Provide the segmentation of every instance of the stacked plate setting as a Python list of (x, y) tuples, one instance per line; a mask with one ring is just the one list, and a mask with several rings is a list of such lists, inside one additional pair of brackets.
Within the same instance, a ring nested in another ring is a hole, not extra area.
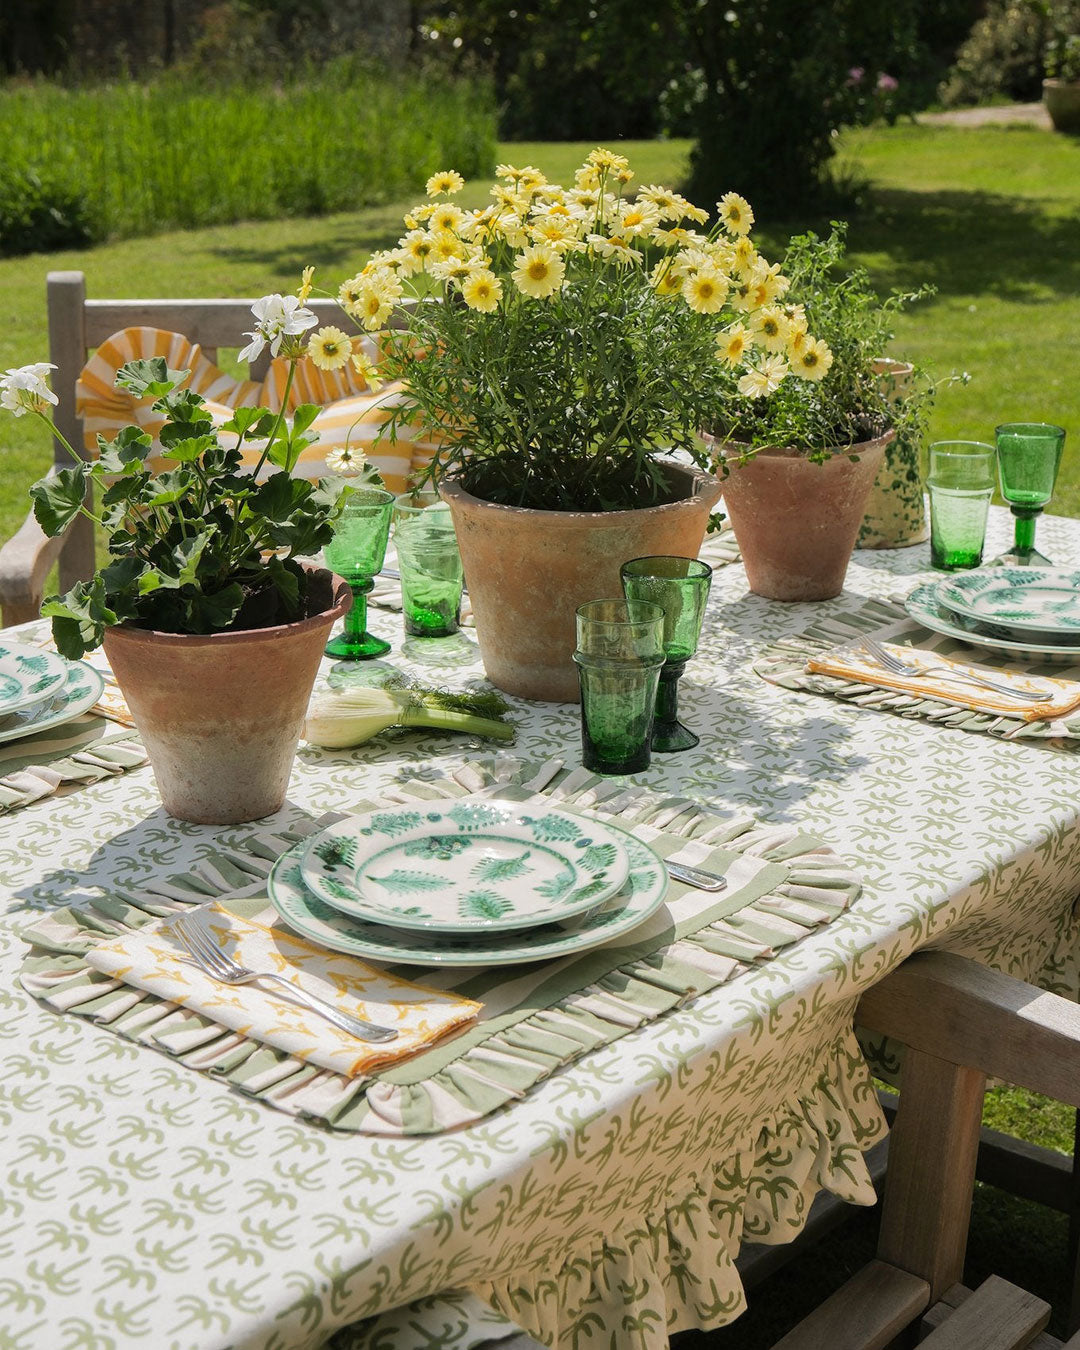
[(86, 662), (74, 662), (23, 643), (0, 641), (0, 743), (16, 740), (70, 721), (96, 704), (104, 691), (104, 678)]
[(277, 861), (268, 880), (271, 902), (290, 928), (324, 946), (373, 961), (452, 966), (505, 965), (574, 955), (628, 932), (649, 918), (666, 898), (667, 874), (661, 859), (627, 831), (606, 822), (578, 817), (545, 803), (466, 798), (369, 812), (337, 823), (295, 846)]
[(1001, 654), (1034, 662), (1080, 665), (1080, 572), (1009, 566), (998, 566), (957, 574), (918, 587), (905, 601), (908, 613), (928, 629)]

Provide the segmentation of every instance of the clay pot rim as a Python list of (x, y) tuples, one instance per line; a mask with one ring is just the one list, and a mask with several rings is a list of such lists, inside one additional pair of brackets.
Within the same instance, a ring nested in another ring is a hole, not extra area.
[(874, 374), (879, 375), (888, 375), (892, 376), (909, 375), (914, 373), (914, 366), (912, 362), (886, 356), (875, 357), (872, 364), (876, 368)]
[(587, 529), (604, 520), (617, 518), (621, 521), (643, 513), (675, 512), (685, 507), (688, 503), (706, 501), (710, 506), (719, 500), (722, 493), (722, 485), (718, 479), (696, 466), (665, 458), (661, 463), (692, 478), (696, 490), (690, 495), (674, 502), (607, 512), (556, 511), (537, 508), (512, 506), (491, 502), (475, 496), (462, 487), (456, 474), (449, 475), (439, 483), (439, 494), (446, 500), (458, 499), (467, 501), (486, 511), (543, 517), (570, 524), (575, 528)]
[(236, 645), (299, 632), (325, 624), (327, 619), (336, 620), (348, 610), (352, 597), (348, 581), (328, 569), (308, 565), (308, 570), (316, 574), (325, 572), (331, 579), (333, 605), (304, 619), (267, 627), (202, 634), (173, 633), (143, 628), (128, 622), (105, 629), (105, 641), (115, 635), (127, 639), (149, 643), (157, 646)]
[[(871, 453), (890, 444), (896, 435), (895, 428), (890, 428), (880, 436), (867, 441), (856, 443), (849, 447), (834, 448), (828, 459), (814, 467), (825, 468), (830, 464), (838, 462), (848, 462), (852, 454), (860, 456)], [(749, 463), (761, 458), (780, 463), (811, 463), (805, 450), (796, 446), (780, 447), (769, 446), (757, 450)], [(731, 455), (725, 453), (727, 447), (744, 447), (747, 443), (730, 441), (719, 441), (712, 437), (712, 442), (724, 459), (736, 460), (742, 452), (741, 448)], [(733, 464), (733, 469), (740, 466)]]

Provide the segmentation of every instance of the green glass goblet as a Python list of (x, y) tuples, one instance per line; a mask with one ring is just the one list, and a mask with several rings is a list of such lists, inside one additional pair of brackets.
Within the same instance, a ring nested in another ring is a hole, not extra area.
[(1013, 549), (994, 562), (998, 564), (1043, 567), (1052, 566), (1051, 562), (1035, 548), (1036, 521), (1053, 495), (1066, 434), (1062, 427), (1041, 423), (1017, 423), (998, 426), (995, 431), (999, 480), (1002, 497), (1009, 505), (1015, 520)]
[(711, 584), (712, 568), (696, 559), (673, 556), (649, 556), (623, 563), (621, 575), (624, 592), (628, 600), (648, 601), (660, 605), (665, 613), (663, 642), (666, 663), (661, 671), (651, 748), (658, 753), (671, 753), (693, 748), (700, 738), (680, 722), (678, 715), (678, 684), (688, 661), (696, 652)]
[(588, 602), (576, 610), (577, 644), (573, 656), (579, 672), (581, 692), (581, 730), (584, 767), (600, 774), (619, 775), (637, 773), (649, 767), (652, 729), (659, 676), (663, 661), (663, 610), (656, 604), (613, 598)]
[(374, 577), (382, 566), (388, 541), (394, 498), (390, 492), (372, 488), (359, 488), (352, 491), (338, 520), (333, 539), (324, 549), (326, 564), (347, 580), (353, 595), (353, 606), (345, 616), (343, 632), (329, 642), (325, 650), (326, 655), (345, 661), (369, 660), (390, 651), (390, 644), (367, 632), (367, 595), (373, 587)]

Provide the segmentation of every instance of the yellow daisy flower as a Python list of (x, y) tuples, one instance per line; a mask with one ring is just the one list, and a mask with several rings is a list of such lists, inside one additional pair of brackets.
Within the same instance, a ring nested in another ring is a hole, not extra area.
[(682, 293), (683, 283), (683, 278), (672, 266), (670, 260), (663, 260), (655, 265), (650, 275), (650, 281), (657, 295), (662, 298), (672, 298)]
[(424, 270), (435, 251), (435, 240), (429, 233), (419, 230), (409, 232), (401, 241), (402, 271), (408, 276)]
[(560, 252), (564, 252), (577, 245), (581, 223), (568, 216), (560, 216), (546, 215), (534, 218), (527, 231), (530, 238), (536, 242), (546, 242)]
[(736, 192), (728, 192), (717, 204), (717, 212), (721, 222), (728, 232), (737, 235), (746, 235), (750, 230), (754, 222), (754, 213), (748, 201)]
[(455, 232), (459, 229), (464, 217), (464, 212), (457, 206), (451, 203), (439, 203), (429, 218), (429, 230), (434, 233), (450, 231)]
[(303, 269), (301, 283), (297, 293), (298, 299), (301, 305), (305, 304), (310, 295), (312, 287), (312, 280), (314, 272), (314, 266), (308, 266)]
[(575, 172), (575, 186), (578, 190), (591, 191), (599, 188), (599, 173), (596, 167), (587, 163)]
[(546, 176), (538, 169), (531, 165), (525, 167), (519, 171), (517, 182), (519, 189), (526, 192), (533, 192), (547, 184)]
[(561, 288), (565, 274), (565, 263), (550, 245), (539, 243), (525, 249), (515, 258), (516, 266), (512, 276), (519, 290), (532, 298), (548, 298)]
[(443, 194), (451, 195), (461, 191), (464, 186), (464, 180), (460, 174), (453, 170), (439, 171), (428, 179), (426, 186), (427, 196), (432, 197)]
[(354, 350), (351, 359), (354, 368), (357, 374), (361, 376), (372, 391), (378, 391), (382, 386), (384, 382), (378, 373), (377, 368), (364, 351), (360, 350)]
[(351, 338), (341, 330), (333, 326), (326, 326), (318, 330), (308, 338), (307, 355), (319, 369), (327, 371), (337, 370), (348, 364), (353, 354)]
[(795, 374), (804, 380), (817, 381), (823, 378), (828, 372), (833, 362), (833, 354), (824, 341), (808, 337), (797, 355), (792, 359), (792, 368)]
[(615, 170), (628, 168), (628, 160), (623, 156), (601, 147), (598, 147), (587, 156), (586, 165), (599, 170), (602, 169)]
[(339, 289), (337, 299), (342, 308), (352, 317), (359, 317), (359, 308), (365, 281), (363, 275), (358, 275), (343, 282)]
[(627, 185), (635, 177), (635, 173), (627, 167), (623, 167), (615, 170), (612, 174), (616, 181), (623, 185)]
[(762, 308), (752, 315), (750, 322), (750, 330), (754, 344), (772, 353), (782, 352), (786, 349), (788, 336), (788, 321), (782, 310), (775, 306), (770, 305)]
[(654, 229), (651, 237), (654, 242), (664, 247), (700, 247), (707, 242), (706, 236), (694, 231), (690, 231), (683, 227), (675, 227)]
[(595, 254), (620, 266), (640, 263), (643, 259), (641, 254), (633, 248), (629, 240), (617, 235), (609, 237), (593, 233), (586, 236)]
[(630, 203), (624, 203), (620, 211), (619, 234), (624, 236), (635, 237), (650, 233), (658, 225), (660, 218), (659, 211), (650, 203), (641, 201)]
[(776, 390), (789, 372), (786, 362), (779, 355), (768, 355), (759, 366), (753, 367), (740, 378), (737, 387), (740, 393), (751, 399), (767, 396)]
[(433, 231), (431, 235), (433, 246), (430, 256), (431, 262), (447, 262), (461, 257), (464, 251), (462, 241), (453, 233), (446, 231), (436, 233)]
[(656, 207), (663, 219), (677, 219), (680, 213), (678, 207), (679, 195), (669, 189), (656, 185), (649, 185), (638, 190), (638, 200), (647, 202)]
[(740, 323), (736, 323), (716, 336), (716, 342), (720, 359), (725, 364), (733, 366), (740, 365), (745, 355), (749, 345), (749, 335), (746, 328)]
[(707, 314), (717, 313), (722, 307), (728, 291), (728, 281), (718, 269), (709, 267), (696, 270), (686, 276), (683, 282), (682, 293), (689, 307), (697, 312)]
[(460, 285), (469, 277), (486, 267), (486, 259), (481, 262), (471, 258), (454, 257), (433, 264), (431, 268), (433, 275), (442, 280)]
[(744, 236), (737, 239), (732, 246), (732, 265), (744, 278), (749, 278), (759, 261), (759, 256), (755, 246), (748, 237)]
[(503, 292), (502, 283), (490, 269), (482, 269), (475, 272), (466, 279), (461, 288), (462, 298), (470, 308), (488, 313), (496, 311)]
[(497, 164), (495, 171), (497, 177), (512, 181), (517, 181), (521, 171), (515, 167), (504, 162), (503, 164)]

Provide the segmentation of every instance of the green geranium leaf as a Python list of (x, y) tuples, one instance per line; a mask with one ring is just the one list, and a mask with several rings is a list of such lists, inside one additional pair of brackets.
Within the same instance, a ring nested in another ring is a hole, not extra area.
[(63, 469), (35, 483), (30, 490), (35, 518), (47, 536), (54, 537), (62, 533), (79, 512), (86, 496), (88, 476), (88, 466), (80, 464), (68, 469)]
[(199, 564), (204, 551), (210, 540), (209, 533), (201, 532), (197, 535), (184, 539), (173, 551), (172, 557), (178, 568), (176, 584), (180, 586), (196, 583)]
[(222, 426), (221, 431), (234, 433), (240, 436), (245, 436), (263, 419), (267, 416), (267, 409), (244, 407), (235, 410), (231, 419)]
[(97, 437), (99, 456), (92, 470), (96, 476), (138, 473), (144, 466), (145, 460), (152, 447), (152, 438), (136, 426), (131, 425), (122, 429), (111, 442), (101, 436)]
[(101, 575), (97, 575), (89, 583), (79, 582), (64, 596), (54, 596), (46, 599), (41, 608), (42, 616), (52, 618), (53, 637), (60, 654), (70, 659), (80, 659), (85, 652), (100, 646), (105, 628), (118, 622), (118, 615), (106, 602), (105, 583)]
[(182, 462), (190, 462), (198, 459), (207, 451), (216, 447), (218, 439), (212, 434), (206, 434), (187, 438), (168, 444), (164, 451), (165, 457)]
[(116, 386), (134, 393), (138, 397), (151, 397), (157, 399), (169, 393), (189, 375), (189, 371), (176, 371), (169, 368), (164, 358), (156, 357), (125, 363), (116, 374)]
[(294, 479), (286, 472), (280, 472), (272, 475), (259, 485), (248, 499), (248, 507), (273, 523), (285, 522), (306, 503), (312, 492), (312, 485), (305, 480)]
[(176, 469), (156, 476), (151, 482), (150, 486), (156, 489), (155, 494), (145, 503), (151, 508), (170, 504), (179, 500), (190, 492), (195, 482), (194, 476), (186, 469)]
[(141, 572), (138, 581), (138, 592), (139, 596), (150, 594), (162, 587), (163, 581), (162, 575), (151, 567)]
[(300, 594), (300, 578), (294, 564), (292, 567), (275, 555), (267, 560), (267, 570), (289, 613), (294, 615), (299, 608)]
[(192, 627), (187, 631), (204, 632), (225, 628), (236, 616), (243, 602), (244, 594), (240, 584), (233, 583), (213, 595), (197, 594), (190, 598), (190, 613), (192, 620)]
[(292, 429), (294, 437), (305, 433), (312, 424), (320, 412), (319, 406), (314, 404), (301, 404), (295, 410), (292, 420)]

